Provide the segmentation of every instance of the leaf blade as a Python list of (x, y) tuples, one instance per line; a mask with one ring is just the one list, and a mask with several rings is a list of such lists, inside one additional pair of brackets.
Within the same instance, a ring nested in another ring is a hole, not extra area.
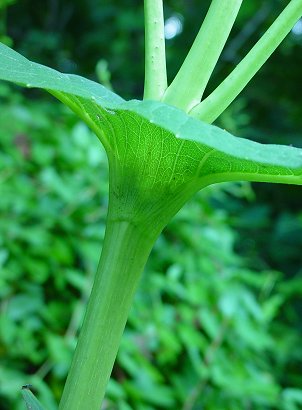
[(56, 91), (61, 91), (73, 95), (95, 100), (100, 104), (114, 105), (124, 101), (121, 97), (99, 84), (79, 76), (72, 74), (64, 74), (40, 64), (32, 62), (12, 49), (1, 43), (0, 44), (0, 79), (10, 81), (29, 88), (33, 87)]
[[(160, 172), (155, 160), (145, 168), (153, 175), (163, 173), (167, 176), (165, 183), (171, 182), (173, 178), (170, 171), (176, 172), (180, 184), (188, 182), (188, 178), (193, 179), (195, 185), (202, 186), (222, 181), (241, 180), (302, 184), (302, 150), (295, 147), (275, 145), (264, 145), (245, 139), (235, 137), (226, 131), (193, 118), (175, 107), (156, 101), (126, 101), (99, 84), (78, 76), (63, 74), (44, 66), (31, 62), (6, 46), (0, 44), (0, 79), (45, 89), (62, 101), (80, 116), (96, 134), (104, 145), (108, 154), (122, 152), (126, 159), (128, 147), (123, 146), (126, 138), (133, 152), (136, 152), (135, 158), (139, 158), (146, 149), (141, 143), (140, 128), (144, 127), (150, 138), (158, 148), (158, 155), (162, 158), (170, 157), (170, 163), (163, 161)], [(169, 146), (173, 146), (174, 153), (162, 144), (161, 140), (169, 141)], [(174, 163), (176, 157), (180, 158), (181, 167)], [(149, 144), (150, 140), (144, 139), (145, 146)], [(191, 162), (195, 164), (193, 170)], [(137, 128), (137, 123), (142, 124)]]
[(28, 387), (24, 386), (21, 391), (23, 397), (26, 404), (27, 409), (30, 410), (45, 410), (44, 408)]

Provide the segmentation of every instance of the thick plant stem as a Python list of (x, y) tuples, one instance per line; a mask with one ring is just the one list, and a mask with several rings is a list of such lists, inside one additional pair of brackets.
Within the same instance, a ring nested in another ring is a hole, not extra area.
[(172, 83), (168, 88), (164, 96), (163, 101), (182, 109), (187, 112), (193, 107), (199, 103), (211, 75), (231, 30), (243, 0), (212, 0), (210, 7), (197, 36), (185, 60), (178, 73)]
[(145, 28), (145, 74), (144, 95), (144, 99), (160, 100), (167, 87), (166, 61), (165, 50), (164, 25), (163, 6), (162, 0), (144, 0)]
[(204, 100), (190, 111), (190, 115), (206, 122), (211, 123), (225, 110), (244, 88), (275, 50), (290, 31), (302, 14), (302, 0), (292, 0), (261, 38), (246, 56), (223, 82)]
[(139, 279), (153, 244), (156, 238), (149, 236), (142, 226), (135, 225), (130, 221), (115, 219), (109, 212), (105, 237), (102, 254), (84, 321), (75, 354), (67, 380), (59, 408), (61, 410), (100, 410), (107, 383), (109, 379), (116, 356), (121, 338)]

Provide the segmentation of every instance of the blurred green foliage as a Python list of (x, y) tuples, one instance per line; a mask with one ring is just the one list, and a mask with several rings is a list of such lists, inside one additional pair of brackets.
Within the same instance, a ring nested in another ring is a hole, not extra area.
[[(165, 230), (154, 248), (135, 300), (109, 387), (104, 410), (149, 410), (156, 409), (209, 410), (264, 409), (295, 410), (302, 408), (302, 350), (301, 346), (302, 244), (301, 188), (269, 185), (228, 184), (223, 186), (214, 186), (198, 194), (173, 220)], [(48, 410), (53, 410), (60, 396), (78, 333), (103, 239), (108, 196), (107, 162), (102, 147), (90, 131), (65, 108), (36, 90), (24, 91), (0, 84), (0, 410), (24, 410), (19, 391), (23, 384), (31, 382)], [(141, 97), (143, 80), (143, 16), (142, 1), (47, 1), (26, 0), (0, 4), (6, 15), (1, 35), (10, 39), (18, 50), (32, 59), (65, 71), (85, 74), (111, 83), (114, 89), (125, 97)], [(241, 96), (220, 119), (220, 125), (237, 135), (251, 137), (263, 142), (279, 142), (301, 146), (302, 114), (300, 91), (302, 36), (291, 34)], [(245, 1), (229, 43), (217, 68), (211, 88), (231, 69), (259, 37), (286, 1)], [(167, 54), (170, 78), (175, 73), (192, 41), (208, 4), (199, 1), (166, 0), (165, 16), (179, 15), (183, 23), (183, 33), (167, 42)], [(246, 24), (254, 18), (249, 30)]]
[(55, 377), (48, 387), (60, 391), (62, 382), (66, 374), (71, 354), (76, 342), (76, 336), (92, 278), (95, 271), (104, 232), (104, 222), (107, 206), (107, 172), (105, 155), (99, 142), (93, 138), (87, 128), (63, 107), (51, 102), (30, 102), (21, 95), (8, 88), (6, 84), (1, 84), (1, 143), (0, 166), (1, 172), (0, 235), (0, 290), (2, 311), (1, 322), (1, 350), (0, 391), (15, 395), (21, 385), (27, 382), (23, 373), (47, 374), (50, 366)]

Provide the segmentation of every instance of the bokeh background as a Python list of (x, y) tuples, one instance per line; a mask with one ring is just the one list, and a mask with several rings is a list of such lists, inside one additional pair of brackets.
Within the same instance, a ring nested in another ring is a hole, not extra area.
[[(297, 410), (302, 408), (302, 234), (301, 187), (240, 183), (213, 186), (197, 194), (169, 224), (157, 242), (144, 273), (127, 326), (103, 408), (109, 410), (150, 410), (155, 409), (204, 410)], [(36, 90), (24, 90), (1, 82), (0, 90), (0, 410), (24, 410), (19, 388), (29, 382), (48, 410), (54, 410), (62, 391), (98, 260), (104, 234), (108, 195), (107, 163), (104, 151), (95, 136), (66, 108), (46, 94)], [(31, 59), (64, 72), (80, 74), (101, 82), (126, 98), (141, 98), (143, 90), (143, 0), (138, 0), (0, 0), (0, 39)], [(218, 125), (239, 136), (266, 143), (282, 143), (302, 147), (302, 21), (300, 21), (246, 89), (217, 121)], [(231, 71), (289, 1), (274, 0), (245, 0), (231, 35), (207, 90), (207, 94)], [(165, 0), (167, 58), (169, 79), (173, 78), (197, 32), (210, 1), (196, 0)]]

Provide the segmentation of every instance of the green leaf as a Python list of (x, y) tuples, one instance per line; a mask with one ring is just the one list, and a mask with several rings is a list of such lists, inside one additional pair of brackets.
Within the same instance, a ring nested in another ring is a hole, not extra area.
[(33, 394), (30, 390), (28, 386), (23, 386), (22, 389), (22, 395), (24, 399), (28, 410), (45, 410), (40, 403)]
[(99, 84), (76, 75), (63, 74), (50, 68), (30, 61), (15, 51), (1, 43), (0, 44), (0, 77), (5, 80), (13, 82), (29, 88), (34, 87), (51, 90), (56, 90), (90, 99), (93, 95), (100, 104), (115, 104), (124, 101), (123, 99)]
[(289, 146), (265, 145), (233, 136), (226, 131), (193, 118), (177, 108), (155, 101), (125, 101), (120, 97), (98, 84), (78, 76), (63, 74), (44, 66), (31, 62), (6, 46), (0, 44), (0, 78), (30, 87), (44, 88), (68, 106), (81, 117), (96, 134), (104, 145), (107, 152), (112, 169), (123, 169), (123, 175), (135, 177), (140, 190), (144, 188), (164, 192), (187, 191), (187, 195), (209, 184), (226, 181), (241, 180), (302, 184), (302, 150)]

